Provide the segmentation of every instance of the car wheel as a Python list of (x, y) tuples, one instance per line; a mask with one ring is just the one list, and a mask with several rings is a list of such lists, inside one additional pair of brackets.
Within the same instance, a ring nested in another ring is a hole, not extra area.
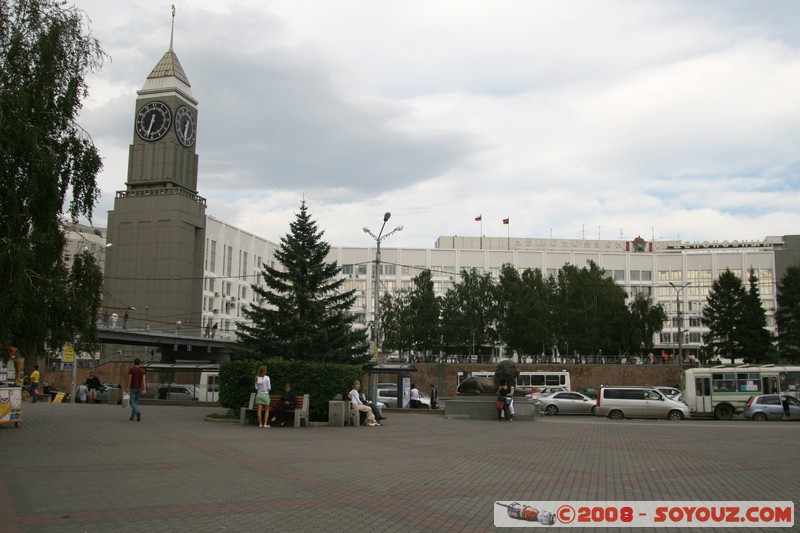
[(767, 418), (765, 414), (761, 412), (758, 412), (753, 415), (752, 420), (755, 421), (762, 422), (767, 420)]
[(612, 420), (622, 420), (624, 419), (624, 415), (622, 411), (616, 410), (614, 410), (609, 413), (608, 417)]
[(714, 413), (716, 419), (721, 420), (730, 420), (733, 415), (733, 410), (731, 406), (726, 404), (721, 404), (716, 407)]
[(679, 411), (673, 410), (668, 413), (668, 420), (673, 421), (680, 421), (684, 419), (684, 414)]
[(593, 406), (592, 406), (590, 414), (593, 416), (596, 416), (597, 406), (595, 405)]
[(558, 410), (557, 406), (553, 405), (549, 405), (546, 409), (546, 413), (549, 415), (553, 416), (558, 414)]

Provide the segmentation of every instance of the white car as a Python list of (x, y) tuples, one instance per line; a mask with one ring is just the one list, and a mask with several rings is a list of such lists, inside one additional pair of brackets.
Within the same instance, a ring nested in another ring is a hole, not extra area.
[(562, 386), (555, 387), (535, 387), (531, 393), (525, 395), (525, 398), (531, 399), (535, 399), (546, 396), (550, 395), (557, 392), (563, 392), (567, 391), (567, 388)]
[[(377, 395), (377, 401), (385, 404), (389, 407), (393, 408), (397, 408), (397, 386), (393, 384), (380, 383), (382, 384), (378, 384)], [(420, 392), (420, 400), (423, 408), (427, 409), (431, 409), (431, 400), (429, 396)]]

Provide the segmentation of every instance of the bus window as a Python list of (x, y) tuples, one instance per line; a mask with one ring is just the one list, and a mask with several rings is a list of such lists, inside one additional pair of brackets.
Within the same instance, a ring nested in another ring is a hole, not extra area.
[(735, 373), (714, 373), (712, 376), (712, 392), (735, 392)]
[(795, 391), (800, 390), (800, 372), (793, 371), (789, 371), (787, 374), (787, 382), (788, 390)]
[(547, 374), (545, 377), (545, 384), (548, 386), (558, 386), (563, 384), (563, 377), (556, 374), (555, 375)]
[(760, 391), (760, 387), (759, 378), (760, 374), (756, 372), (757, 373), (737, 373), (737, 386), (736, 390), (740, 392), (756, 392)]
[(520, 386), (529, 386), (530, 384), (530, 376), (528, 375), (521, 374), (517, 379), (517, 385)]
[(531, 375), (531, 383), (529, 383), (533, 386), (544, 386), (545, 384), (545, 376), (540, 374), (539, 375), (533, 374), (535, 375)]

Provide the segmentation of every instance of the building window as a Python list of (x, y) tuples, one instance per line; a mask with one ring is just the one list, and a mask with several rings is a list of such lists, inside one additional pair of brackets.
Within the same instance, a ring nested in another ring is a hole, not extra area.
[(702, 327), (702, 319), (699, 317), (690, 317), (689, 322), (690, 327)]
[(647, 271), (643, 270), (642, 272), (641, 270), (641, 280), (644, 281), (652, 281), (652, 271)]
[(215, 272), (216, 266), (216, 241), (212, 240), (210, 242), (209, 265), (209, 271)]
[(692, 344), (700, 344), (701, 340), (701, 334), (699, 333), (694, 333), (694, 332), (689, 334), (689, 342)]
[(669, 271), (661, 270), (659, 271), (658, 272), (658, 280), (661, 281), (665, 281), (663, 282), (669, 281)]
[(356, 266), (356, 274), (364, 276), (367, 272), (367, 265), (365, 264), (359, 264), (357, 265)]
[(630, 280), (633, 281), (640, 281), (640, 271), (636, 270), (631, 270), (630, 273)]
[(354, 265), (350, 264), (346, 264), (342, 265), (342, 274), (347, 276), (355, 274), (354, 273)]
[(613, 278), (615, 282), (621, 282), (625, 281), (625, 271), (623, 270), (613, 270)]

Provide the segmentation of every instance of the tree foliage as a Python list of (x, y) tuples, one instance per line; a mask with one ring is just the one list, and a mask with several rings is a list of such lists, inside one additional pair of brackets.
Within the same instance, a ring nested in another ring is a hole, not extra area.
[(741, 279), (728, 268), (713, 283), (702, 313), (702, 322), (710, 331), (704, 335), (705, 343), (712, 354), (730, 358), (732, 365), (736, 358), (745, 358), (743, 339), (745, 310), (747, 305), (747, 294)]
[(776, 320), (779, 334), (780, 354), (781, 358), (793, 362), (800, 362), (800, 267), (795, 266), (788, 269), (784, 277), (779, 281), (777, 298), (778, 308), (776, 314)]
[(59, 219), (66, 211), (74, 221), (83, 216), (90, 218), (99, 193), (95, 179), (102, 166), (100, 156), (88, 135), (81, 129), (76, 120), (87, 92), (86, 75), (100, 67), (104, 56), (99, 44), (89, 33), (83, 13), (56, 0), (3, 0), (0, 4), (0, 172), (0, 275), (4, 289), (0, 294), (3, 319), (0, 323), (0, 346), (16, 345), (24, 356), (41, 355), (47, 342), (56, 347), (72, 336), (74, 324), (64, 316), (65, 311), (80, 304), (72, 299), (75, 292), (61, 261), (65, 238)]
[(443, 348), (449, 353), (476, 353), (477, 348), (491, 346), (498, 340), (496, 328), (497, 313), (495, 289), (490, 273), (480, 273), (475, 269), (462, 270), (460, 282), (456, 284), (447, 291), (442, 301), (442, 336)]
[(627, 329), (628, 339), (628, 350), (633, 353), (652, 350), (654, 343), (654, 335), (660, 331), (667, 319), (666, 310), (659, 304), (654, 304), (652, 298), (642, 293), (636, 293), (634, 297), (629, 304), (630, 321)]
[(386, 293), (382, 300), (382, 313), (383, 347), (405, 353), (416, 351), (427, 353), (435, 352), (439, 348), (441, 336), (439, 326), (441, 309), (440, 300), (435, 294), (431, 271), (425, 269), (412, 280), (412, 287), (392, 294)]
[(742, 346), (742, 351), (748, 363), (767, 363), (767, 355), (772, 346), (770, 333), (767, 327), (766, 313), (762, 305), (758, 284), (758, 279), (752, 268), (748, 278), (748, 289), (743, 309), (741, 342)]
[(243, 354), (259, 358), (279, 356), (291, 360), (310, 360), (343, 363), (364, 362), (367, 357), (366, 338), (363, 331), (352, 329), (355, 318), (351, 311), (355, 298), (355, 291), (343, 291), (344, 278), (338, 277), (340, 269), (336, 262), (328, 263), (326, 259), (330, 251), (330, 245), (322, 239), (324, 233), (311, 218), (304, 200), (287, 235), (281, 238), (280, 245), (274, 256), (283, 267), (280, 271), (265, 264), (261, 267), (266, 288), (253, 283), (250, 287), (261, 302), (244, 309), (243, 313), (248, 322), (242, 322), (237, 330), (238, 342)]

